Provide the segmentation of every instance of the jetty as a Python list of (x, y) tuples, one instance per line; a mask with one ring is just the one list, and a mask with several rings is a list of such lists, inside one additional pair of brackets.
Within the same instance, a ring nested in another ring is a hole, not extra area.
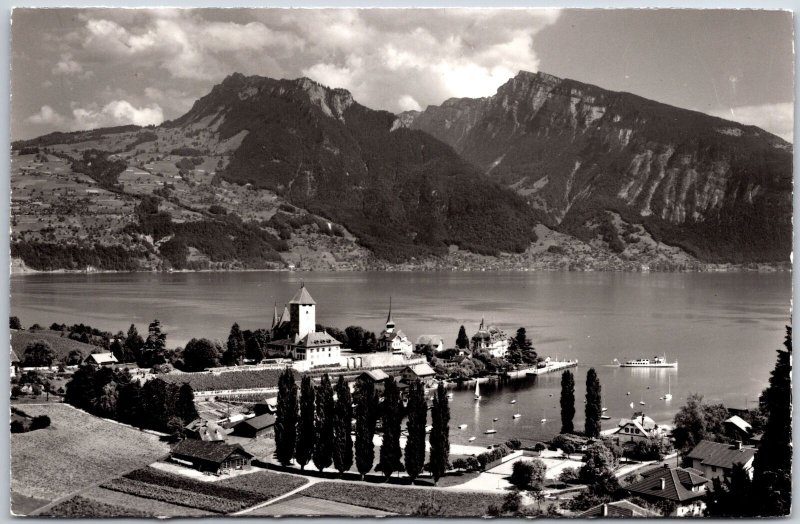
[(558, 361), (549, 361), (545, 366), (527, 370), (526, 373), (527, 376), (533, 376), (555, 372), (566, 369), (572, 368), (578, 366), (578, 360)]

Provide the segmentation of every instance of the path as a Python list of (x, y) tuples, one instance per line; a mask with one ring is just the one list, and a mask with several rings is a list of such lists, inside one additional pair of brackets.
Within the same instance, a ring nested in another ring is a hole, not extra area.
[(306, 477), (309, 482), (289, 492), (269, 500), (256, 505), (230, 514), (230, 516), (237, 516), (249, 513), (253, 511), (264, 507), (280, 501), (306, 489), (320, 481), (320, 479)]

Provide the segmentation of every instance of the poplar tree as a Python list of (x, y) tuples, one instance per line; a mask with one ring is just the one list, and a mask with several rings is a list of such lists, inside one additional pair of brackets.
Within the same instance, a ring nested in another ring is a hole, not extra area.
[(365, 474), (372, 469), (374, 458), (374, 445), (373, 440), (375, 429), (376, 418), (373, 405), (376, 397), (374, 385), (371, 381), (358, 379), (356, 383), (356, 430), (355, 451), (356, 465), (362, 480)]
[(177, 400), (176, 399), (175, 415), (181, 419), (186, 424), (190, 423), (198, 417), (198, 413), (195, 406), (193, 389), (190, 384), (185, 382), (180, 387)]
[(574, 425), (573, 421), (575, 413), (575, 384), (574, 377), (571, 371), (567, 370), (562, 373), (561, 382), (561, 395), (560, 399), (561, 415), (561, 433), (574, 433)]
[(326, 372), (322, 377), (321, 382), (317, 389), (315, 427), (316, 431), (315, 436), (316, 443), (313, 454), (313, 461), (315, 466), (321, 471), (325, 468), (331, 466), (334, 443), (334, 428), (335, 408), (333, 396), (333, 391), (329, 377)]
[(753, 462), (753, 484), (759, 516), (782, 516), (790, 514), (792, 490), (792, 401), (791, 378), (792, 356), (792, 330), (788, 325), (784, 342), (785, 350), (779, 349), (776, 365), (771, 373), (768, 388), (764, 390), (760, 399), (760, 408), (767, 418), (763, 435)]
[(586, 382), (585, 431), (584, 432), (586, 437), (599, 437), (601, 428), (600, 418), (602, 413), (601, 386), (594, 368), (590, 368), (587, 373)]
[(353, 443), (351, 434), (352, 424), (352, 399), (349, 387), (343, 376), (340, 375), (336, 387), (336, 396), (334, 424), (334, 432), (333, 463), (341, 475), (351, 467), (353, 463)]
[(386, 381), (383, 398), (383, 404), (381, 412), (382, 417), (383, 435), (379, 463), (376, 469), (382, 472), (388, 480), (395, 471), (399, 471), (403, 469), (401, 461), (400, 432), (401, 428), (402, 408), (399, 389), (394, 378), (390, 376)]
[(300, 397), (300, 410), (297, 431), (297, 440), (295, 452), (295, 459), (300, 466), (302, 471), (311, 458), (315, 443), (315, 430), (314, 426), (315, 410), (315, 390), (310, 376), (305, 374), (301, 380)]
[(298, 392), (293, 371), (287, 367), (279, 378), (279, 385), (275, 428), (276, 456), (279, 462), (285, 466), (291, 463), (294, 454), (297, 432), (297, 398)]
[(449, 426), (450, 414), (449, 405), (443, 383), (440, 381), (434, 396), (432, 411), (432, 428), (429, 439), (430, 443), (430, 470), (434, 480), (434, 485), (444, 475), (448, 466), (449, 450)]
[(417, 379), (410, 386), (408, 403), (407, 438), (405, 450), (405, 470), (413, 483), (423, 469), (425, 461), (425, 429), (427, 421), (427, 404), (425, 398), (424, 386), (421, 381)]
[(462, 325), (459, 330), (456, 341), (456, 346), (460, 349), (466, 349), (469, 345), (469, 339), (466, 333), (464, 326)]
[(234, 323), (231, 328), (227, 342), (227, 349), (223, 355), (223, 360), (226, 365), (240, 365), (245, 355), (245, 341), (244, 336), (238, 324), (239, 323)]

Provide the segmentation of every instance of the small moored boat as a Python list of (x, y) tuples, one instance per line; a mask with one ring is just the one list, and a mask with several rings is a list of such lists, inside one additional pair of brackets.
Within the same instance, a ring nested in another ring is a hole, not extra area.
[(466, 424), (461, 424), (460, 426), (459, 424), (459, 429), (463, 430), (467, 428), (469, 426)]

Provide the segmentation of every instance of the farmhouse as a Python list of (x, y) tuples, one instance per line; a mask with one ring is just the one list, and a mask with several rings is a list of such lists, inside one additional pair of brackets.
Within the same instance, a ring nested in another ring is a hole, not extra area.
[(392, 318), (391, 299), (390, 300), (389, 310), (384, 330), (382, 331), (377, 340), (379, 350), (394, 353), (401, 353), (410, 355), (413, 351), (413, 345), (406, 335), (400, 330), (396, 328), (395, 324)]
[(115, 356), (110, 352), (105, 352), (101, 353), (97, 353), (91, 354), (83, 361), (88, 364), (93, 364), (101, 366), (113, 366), (113, 364), (117, 364), (118, 362)]
[(737, 463), (742, 464), (750, 477), (752, 478), (754, 457), (756, 453), (756, 449), (742, 446), (740, 441), (732, 445), (703, 440), (686, 456), (691, 462), (693, 468), (701, 471), (706, 478), (711, 479), (728, 475), (732, 472), (733, 466)]
[(376, 391), (382, 392), (384, 390), (385, 384), (389, 377), (383, 370), (377, 369), (375, 370), (368, 370), (361, 373), (357, 378), (365, 381), (372, 382), (374, 386)]
[(235, 435), (249, 438), (268, 437), (274, 436), (274, 428), (276, 417), (271, 414), (262, 414), (242, 421), (235, 426), (233, 433)]
[(651, 469), (642, 473), (643, 479), (624, 488), (632, 494), (650, 502), (670, 501), (676, 505), (676, 509), (670, 516), (682, 517), (687, 516), (701, 516), (706, 508), (704, 499), (707, 493), (706, 486), (709, 480), (701, 476), (701, 472), (692, 468), (672, 468), (665, 464)]
[(230, 445), (220, 441), (184, 440), (174, 446), (170, 455), (170, 459), (175, 462), (205, 472), (219, 475), (234, 469), (242, 469), (249, 466), (253, 456), (239, 444)]
[(492, 357), (498, 358), (502, 358), (506, 356), (510, 343), (509, 338), (504, 332), (494, 325), (485, 326), (482, 318), (478, 331), (471, 337), (471, 348), (474, 353), (480, 350), (486, 350), (490, 353)]

